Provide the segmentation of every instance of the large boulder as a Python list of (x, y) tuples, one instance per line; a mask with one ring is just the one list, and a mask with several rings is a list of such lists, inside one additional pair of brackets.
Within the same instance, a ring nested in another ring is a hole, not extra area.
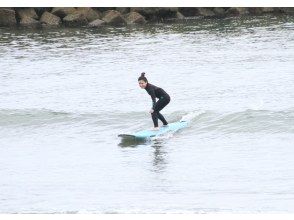
[(42, 14), (42, 15), (40, 19), (41, 23), (49, 26), (59, 26), (61, 24), (61, 20), (60, 17), (57, 16), (50, 13), (46, 11)]
[(107, 24), (111, 25), (115, 25), (116, 26), (121, 25), (125, 25), (127, 22), (126, 21), (121, 14), (117, 11), (113, 10), (110, 10), (106, 12), (104, 17), (101, 19), (104, 20)]
[(213, 13), (214, 12), (216, 17), (225, 17), (226, 15), (226, 10), (224, 8), (220, 7), (216, 7), (213, 9)]
[(10, 9), (6, 9), (0, 8), (0, 26), (13, 26), (17, 24), (17, 22), (15, 16), (15, 11)]
[(84, 14), (81, 14), (78, 13), (74, 14), (70, 14), (63, 18), (63, 21), (66, 26), (71, 27), (78, 27), (83, 26), (88, 24), (88, 22)]
[(73, 14), (77, 12), (75, 8), (71, 7), (56, 7), (52, 9), (51, 13), (55, 15), (61, 17), (59, 18), (64, 18), (66, 16), (70, 14)]
[(145, 18), (140, 14), (136, 12), (131, 12), (125, 16), (126, 20), (128, 24), (145, 24), (146, 22)]
[(183, 14), (183, 15), (187, 17), (191, 17), (198, 16), (199, 14), (198, 8), (194, 7), (184, 7), (182, 8), (178, 8), (178, 11)]
[(20, 22), (20, 26), (30, 27), (33, 28), (40, 27), (41, 23), (33, 18), (29, 17), (25, 17), (21, 18)]
[(91, 22), (93, 21), (101, 18), (101, 13), (97, 10), (95, 10), (89, 7), (81, 7), (76, 9), (78, 14), (84, 14), (86, 18), (89, 21), (87, 22)]
[(169, 18), (176, 18), (177, 16), (178, 8), (174, 7), (133, 7), (135, 8), (131, 8), (131, 12), (136, 12), (142, 15), (148, 20), (159, 20)]
[(164, 19), (167, 18), (176, 18), (177, 16), (178, 8), (176, 7), (163, 7), (159, 8), (159, 9), (157, 17), (158, 15), (159, 17)]
[(98, 19), (97, 19), (93, 21), (88, 24), (88, 27), (93, 28), (97, 28), (105, 25), (107, 23), (105, 21)]
[(122, 14), (128, 14), (130, 11), (130, 7), (118, 7), (116, 8), (114, 9)]
[(214, 17), (215, 15), (215, 14), (211, 8), (198, 8), (198, 13), (200, 16), (207, 17)]
[(156, 14), (158, 14), (158, 8), (150, 7), (134, 7), (130, 9), (130, 12), (136, 12), (142, 15), (148, 20), (154, 20), (155, 17), (156, 19)]
[(249, 13), (248, 8), (240, 7), (231, 7), (233, 8), (229, 8), (226, 12), (227, 15), (236, 16), (247, 15)]
[(16, 10), (17, 14), (20, 19), (22, 19), (26, 17), (32, 18), (34, 19), (38, 19), (38, 16), (35, 10), (33, 9), (35, 8), (20, 8)]

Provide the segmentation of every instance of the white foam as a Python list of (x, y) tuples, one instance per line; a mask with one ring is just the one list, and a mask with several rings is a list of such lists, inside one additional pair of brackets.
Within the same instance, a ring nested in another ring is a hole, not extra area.
[(166, 140), (172, 138), (174, 134), (174, 132), (168, 132), (164, 134), (159, 136), (153, 137), (150, 139), (153, 141), (158, 141), (163, 140), (161, 141)]
[(189, 122), (191, 121), (198, 116), (206, 112), (203, 110), (196, 110), (191, 112), (190, 112), (186, 115), (182, 116), (181, 120), (179, 121), (184, 121)]

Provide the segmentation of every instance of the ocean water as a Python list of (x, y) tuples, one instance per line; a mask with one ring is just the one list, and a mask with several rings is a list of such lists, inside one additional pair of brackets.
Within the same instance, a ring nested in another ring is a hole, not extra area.
[[(0, 213), (294, 213), (294, 207), (294, 49), (294, 20), (291, 16), (267, 16), (203, 20), (199, 19), (141, 26), (115, 28), (107, 27), (97, 30), (85, 28), (36, 30), (0, 28)], [(186, 129), (165, 137), (140, 143), (121, 141), (117, 134), (136, 131), (152, 127), (150, 115), (151, 100), (147, 93), (138, 87), (137, 78), (143, 70), (151, 83), (163, 88), (171, 95), (171, 102), (162, 112), (169, 122), (177, 121), (184, 117), (190, 123)]]

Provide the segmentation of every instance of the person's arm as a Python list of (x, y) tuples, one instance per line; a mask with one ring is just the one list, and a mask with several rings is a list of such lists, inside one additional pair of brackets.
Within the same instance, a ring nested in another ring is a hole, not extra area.
[(154, 109), (156, 102), (155, 90), (153, 87), (150, 91), (150, 93), (149, 93), (151, 97), (152, 101), (152, 108), (154, 111)]

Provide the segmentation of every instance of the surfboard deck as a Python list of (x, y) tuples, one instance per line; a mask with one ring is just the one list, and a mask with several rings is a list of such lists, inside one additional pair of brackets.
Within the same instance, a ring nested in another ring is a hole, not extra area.
[(188, 122), (184, 121), (180, 121), (178, 122), (170, 123), (166, 126), (162, 126), (159, 130), (144, 130), (136, 132), (132, 134), (120, 134), (117, 136), (124, 138), (145, 139), (151, 138), (153, 137), (157, 137), (165, 134), (169, 132), (171, 132), (173, 133), (184, 128), (188, 126)]

